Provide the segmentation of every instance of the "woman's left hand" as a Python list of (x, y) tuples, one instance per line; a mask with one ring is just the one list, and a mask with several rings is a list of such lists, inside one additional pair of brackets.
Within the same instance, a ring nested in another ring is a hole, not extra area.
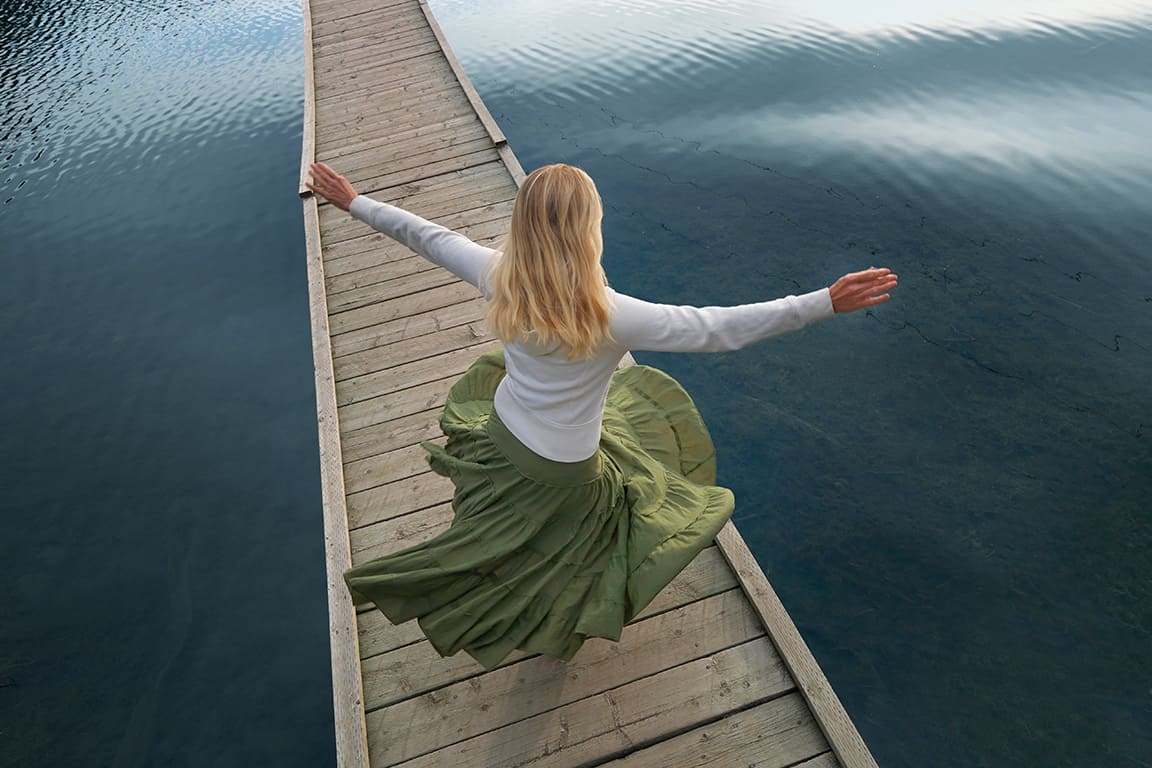
[(836, 281), (829, 289), (834, 311), (838, 313), (845, 313), (873, 306), (888, 301), (890, 297), (889, 291), (896, 287), (898, 282), (897, 275), (891, 273), (889, 268), (873, 268), (845, 275)]
[(313, 179), (312, 183), (306, 183), (307, 188), (323, 197), (340, 209), (347, 211), (353, 199), (357, 196), (357, 192), (348, 181), (325, 163), (317, 162), (310, 165), (309, 170)]

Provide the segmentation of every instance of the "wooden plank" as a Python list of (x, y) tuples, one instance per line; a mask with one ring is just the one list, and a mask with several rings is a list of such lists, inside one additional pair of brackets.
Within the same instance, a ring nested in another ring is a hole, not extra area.
[(733, 569), (799, 687), (840, 763), (846, 768), (877, 768), (874, 759), (769, 582), (734, 525), (729, 521), (717, 537), (716, 542), (725, 558)]
[(418, 642), (423, 639), (423, 634), (415, 620), (399, 625), (394, 625), (380, 612), (370, 605), (358, 615), (358, 624), (360, 632), (360, 645), (362, 658), (368, 658), (410, 644)]
[(370, 142), (375, 139), (409, 130), (436, 126), (440, 123), (459, 119), (476, 120), (476, 115), (472, 114), (467, 101), (453, 97), (418, 108), (406, 108), (378, 114), (361, 114), (346, 120), (329, 124), (325, 132), (326, 139), (350, 145), (357, 142)]
[(343, 15), (373, 10), (384, 7), (410, 7), (412, 0), (311, 0), (315, 10), (322, 12), (325, 18), (338, 18)]
[[(327, 275), (339, 275), (392, 260), (407, 258), (413, 255), (406, 247), (368, 228), (362, 235), (335, 244), (325, 251), (333, 254), (325, 260), (325, 271)], [(438, 217), (438, 223), (457, 231), (465, 231), (472, 226), (499, 221), (501, 234), (506, 234), (513, 201), (509, 200), (499, 203), (482, 206)], [(349, 257), (360, 257), (348, 261)], [(372, 251), (370, 256), (362, 255)]]
[[(325, 264), (326, 286), (331, 294), (352, 290), (421, 272), (439, 268), (423, 258), (405, 253), (392, 258), (379, 258), (383, 249), (368, 252), (361, 260), (358, 269), (346, 269), (353, 265), (349, 262), (329, 262)], [(504, 218), (492, 221), (482, 222), (466, 228), (451, 228), (478, 243), (489, 247), (498, 248), (507, 233), (507, 222)]]
[(317, 50), (315, 56), (318, 70), (333, 73), (338, 78), (351, 71), (375, 67), (382, 61), (411, 58), (405, 55), (407, 49), (419, 46), (427, 47), (429, 43), (435, 43), (435, 37), (426, 25), (416, 23), (397, 29), (391, 30), (389, 36), (383, 39), (366, 35), (351, 39), (340, 40)]
[(429, 157), (424, 165), (407, 169), (391, 168), (373, 173), (369, 171), (359, 171), (348, 175), (349, 179), (354, 179), (353, 183), (365, 189), (374, 189), (389, 188), (430, 178), (453, 172), (460, 172), (483, 166), (494, 161), (499, 161), (499, 153), (490, 145), (470, 152), (451, 151), (444, 153), (444, 157), (436, 159)]
[[(378, 243), (374, 241), (366, 245), (373, 246), (356, 253), (352, 253), (326, 264), (326, 285), (331, 295), (357, 290), (443, 268), (410, 251), (407, 247), (392, 241)], [(343, 241), (343, 243), (352, 243), (355, 241)]]
[(379, 88), (374, 88), (355, 99), (346, 97), (334, 102), (322, 102), (317, 105), (319, 113), (327, 123), (338, 124), (354, 118), (368, 118), (381, 117), (380, 122), (385, 122), (389, 113), (401, 111), (412, 105), (416, 105), (426, 102), (441, 102), (455, 98), (458, 90), (453, 82), (441, 76), (430, 75), (398, 83), (390, 82)]
[(368, 87), (383, 87), (387, 85), (396, 65), (406, 62), (412, 67), (421, 66), (438, 66), (432, 61), (428, 61), (427, 57), (436, 57), (440, 54), (435, 48), (435, 43), (426, 43), (399, 50), (389, 57), (377, 60), (370, 65), (358, 66), (347, 70), (338, 67), (326, 75), (331, 75), (317, 91), (318, 100), (330, 101), (337, 96), (352, 94)]
[[(430, 191), (419, 196), (414, 205), (404, 205), (402, 201), (386, 201), (410, 211), (435, 223), (443, 224), (446, 218), (453, 215), (478, 220), (491, 217), (493, 211), (511, 210), (516, 191), (509, 189), (497, 180), (482, 178), (477, 180), (477, 188), (468, 189), (467, 185), (441, 191)], [(358, 221), (344, 215), (333, 218), (329, 225), (334, 231), (335, 242), (340, 242), (369, 235), (371, 231)], [(360, 193), (374, 198), (389, 196), (394, 193), (371, 190)], [(471, 173), (478, 169), (473, 167), (464, 172)], [(418, 184), (433, 180), (420, 180)]]
[[(474, 298), (416, 314), (408, 314), (351, 331), (333, 339), (338, 382), (421, 358), (433, 356), (439, 352), (466, 346), (474, 346), (493, 338), (485, 319), (485, 301), (479, 294)], [(445, 334), (433, 339), (433, 334)], [(441, 298), (450, 299), (452, 294)]]
[(407, 9), (411, 7), (411, 0), (313, 0), (314, 9), (326, 19), (336, 19), (371, 11), (386, 7), (391, 7), (397, 9)]
[[(365, 235), (371, 239), (360, 242), (342, 241), (350, 246), (341, 252), (345, 255), (325, 263), (326, 281), (330, 295), (437, 269), (437, 265), (416, 255), (405, 246), (393, 241), (382, 242), (373, 235)], [(447, 226), (482, 245), (495, 249), (501, 245), (507, 232), (508, 219), (501, 217), (490, 221), (480, 221), (460, 227)]]
[[(455, 172), (379, 190), (358, 190), (370, 198), (402, 207), (427, 219), (438, 222), (443, 215), (513, 200), (517, 192), (501, 163), (496, 163)], [(325, 243), (341, 241), (364, 235), (366, 225), (333, 206), (325, 206), (321, 211), (321, 225)]]
[(317, 44), (322, 44), (328, 38), (346, 33), (376, 30), (386, 30), (392, 27), (393, 23), (401, 23), (414, 17), (415, 9), (410, 2), (381, 2), (379, 6), (357, 14), (339, 13), (331, 19), (326, 18), (315, 25), (317, 32), (316, 38)]
[[(393, 66), (381, 67), (382, 59), (371, 48), (345, 54), (336, 53), (328, 55), (317, 64), (332, 68), (334, 76), (327, 81), (318, 95), (318, 104), (329, 110), (353, 111), (354, 107), (372, 107), (377, 101), (392, 99), (405, 91), (412, 93), (430, 88), (444, 90), (455, 82), (446, 60), (434, 53), (413, 55), (412, 48), (427, 49), (430, 45), (426, 38), (413, 34), (405, 49), (387, 52), (395, 60), (400, 60)], [(343, 75), (354, 71), (361, 74), (351, 84)], [(369, 72), (376, 72), (371, 77), (365, 76)]]
[[(342, 313), (336, 317), (355, 314), (353, 318), (343, 318), (353, 329), (333, 339), (333, 347), (338, 357), (336, 361), (338, 381), (385, 368), (394, 363), (390, 349), (382, 349), (387, 345), (459, 326), (466, 326), (460, 333), (470, 333), (472, 340), (462, 337), (470, 346), (492, 337), (484, 321), (485, 301), (473, 287), (472, 299), (465, 298), (470, 294), (463, 288), (451, 287), (423, 292), (419, 300), (410, 300), (400, 307), (384, 307), (376, 314), (371, 306)], [(423, 306), (429, 311), (412, 313)], [(363, 354), (370, 351), (379, 356), (379, 361), (373, 355)], [(440, 292), (432, 296), (424, 296), (435, 291)], [(341, 359), (355, 355), (353, 359)]]
[[(339, 78), (329, 78), (317, 92), (317, 106), (329, 107), (339, 97), (351, 97), (362, 96), (366, 89), (383, 89), (392, 85), (397, 76), (394, 66), (403, 63), (412, 70), (427, 69), (433, 72), (439, 72), (441, 68), (437, 60), (439, 54), (434, 50), (428, 50), (429, 46), (407, 49), (403, 52), (407, 58), (402, 61), (398, 59), (391, 64), (382, 61), (378, 66), (349, 73), (340, 73)], [(326, 130), (326, 140), (331, 142), (340, 134), (330, 135), (333, 129), (339, 126), (335, 125)]]
[[(418, 333), (425, 328), (402, 326), (395, 328), (396, 340), (388, 344), (387, 348), (371, 349), (336, 360), (335, 368), (338, 385), (335, 396), (354, 398), (359, 392), (371, 397), (379, 382), (368, 377), (381, 372), (390, 387), (395, 368), (419, 360), (437, 357), (456, 350), (469, 349), (478, 353), (495, 347), (495, 340), (482, 317), (441, 329), (436, 333)], [(478, 304), (475, 311), (483, 312), (483, 304)], [(421, 318), (411, 318), (414, 326)], [(461, 309), (459, 305), (449, 308), (454, 311)], [(410, 332), (410, 337), (401, 335)]]
[(490, 140), (477, 123), (451, 132), (416, 137), (408, 144), (400, 144), (387, 153), (375, 148), (331, 157), (332, 163), (343, 171), (354, 172), (371, 168), (375, 169), (386, 168), (393, 171), (416, 167), (423, 161), (433, 162), (443, 158), (492, 146)]
[[(461, 281), (456, 281), (450, 284), (422, 290), (418, 292), (380, 301), (370, 305), (341, 311), (330, 312), (330, 322), (334, 335), (343, 334), (418, 315), (427, 314), (436, 309), (454, 309), (464, 302), (473, 300), (480, 295), (476, 287)], [(334, 350), (338, 357), (350, 353), (346, 338), (334, 342)], [(477, 328), (475, 335), (477, 339), (482, 338), (484, 333)]]
[(423, 471), (400, 482), (385, 484), (358, 492), (352, 492), (347, 497), (347, 503), (350, 529), (354, 531), (361, 526), (385, 519), (420, 510), (451, 501), (453, 494), (453, 487), (450, 480), (434, 473), (425, 466)]
[[(571, 662), (564, 663), (539, 655), (431, 691), (421, 683), (424, 693), (377, 710), (369, 707), (366, 719), (369, 731), (370, 754), (374, 765), (391, 765), (551, 709), (593, 695), (762, 636), (763, 628), (740, 591), (733, 590), (627, 626), (619, 643), (590, 639)], [(365, 659), (366, 693), (375, 690), (376, 673), (391, 655), (387, 654)], [(420, 723), (420, 729), (406, 728), (411, 723)], [(405, 674), (400, 669), (391, 669), (393, 675)], [(772, 658), (765, 654), (764, 664)]]
[(442, 57), (430, 55), (407, 62), (402, 70), (398, 68), (388, 72), (386, 76), (373, 83), (363, 82), (357, 88), (337, 94), (322, 96), (318, 94), (317, 105), (327, 109), (338, 108), (345, 103), (358, 102), (366, 104), (377, 98), (386, 97), (388, 92), (419, 88), (428, 85), (435, 87), (453, 82), (453, 76), (449, 67)]
[[(484, 165), (462, 171), (441, 174), (417, 181), (361, 192), (378, 201), (405, 206), (414, 213), (435, 220), (436, 212), (442, 215), (458, 213), (468, 209), (461, 204), (483, 193), (512, 194), (507, 197), (499, 197), (490, 202), (499, 202), (514, 197), (516, 189), (502, 163), (498, 159)], [(345, 212), (330, 206), (321, 211), (321, 224), (326, 246), (330, 236), (334, 242), (363, 234), (364, 224), (352, 218)]]
[(389, 98), (375, 100), (371, 105), (352, 111), (339, 110), (339, 114), (327, 115), (323, 117), (329, 127), (327, 132), (333, 136), (346, 136), (359, 140), (374, 133), (382, 134), (392, 130), (398, 131), (421, 126), (435, 124), (444, 120), (471, 115), (467, 103), (457, 90), (438, 88), (425, 91), (418, 91)]
[[(474, 316), (464, 308), (464, 303), (472, 302), (481, 297), (476, 287), (459, 280), (435, 287), (419, 287), (425, 273), (417, 273), (388, 283), (399, 283), (400, 287), (395, 290), (396, 297), (383, 296), (375, 303), (346, 310), (328, 310), (328, 321), (333, 330), (333, 349), (337, 358), (381, 346), (380, 331), (408, 318), (425, 318), (436, 329), (444, 328), (444, 320)], [(483, 329), (475, 328), (477, 340), (485, 335)], [(413, 286), (414, 290), (403, 290), (402, 286)]]
[[(765, 665), (764, 657), (774, 655), (767, 640), (757, 640), (679, 666), (592, 697), (585, 698), (400, 764), (401, 768), (440, 768), (444, 766), (484, 766), (551, 768), (600, 765), (604, 761), (645, 747), (687, 728), (716, 719), (775, 696), (775, 702), (788, 702), (790, 682), (779, 660)], [(759, 765), (754, 759), (747, 762), (712, 762), (712, 768)], [(671, 761), (661, 768), (680, 768), (680, 764)]]
[[(394, 280), (432, 271), (441, 268), (418, 256), (400, 256), (392, 258), (379, 259), (379, 251), (371, 251), (364, 255), (363, 264), (360, 268), (326, 276), (326, 286), (330, 296), (350, 291), (358, 290)], [(485, 238), (491, 242), (497, 238)]]
[(346, 57), (348, 63), (396, 51), (412, 45), (414, 41), (425, 42), (435, 37), (419, 14), (407, 13), (395, 13), (395, 23), (386, 29), (375, 27), (350, 28), (342, 31), (333, 26), (323, 31), (317, 41), (315, 54), (318, 61), (325, 59), (333, 60), (338, 57)]
[(452, 73), (448, 67), (438, 65), (435, 58), (420, 61), (419, 67), (409, 72), (391, 72), (371, 87), (343, 94), (338, 98), (329, 98), (316, 102), (321, 113), (336, 121), (374, 108), (382, 104), (392, 103), (430, 92), (450, 92), (454, 84)]
[(351, 28), (343, 34), (327, 34), (337, 30), (334, 26), (325, 31), (317, 41), (315, 54), (318, 59), (337, 56), (363, 56), (373, 52), (383, 51), (402, 47), (414, 39), (426, 39), (433, 36), (425, 21), (419, 14), (397, 9), (393, 11), (393, 22), (388, 28), (370, 27)]
[[(388, 159), (383, 153), (395, 148), (398, 157), (410, 151), (405, 145), (408, 142), (416, 143), (419, 139), (434, 137), (455, 137), (465, 131), (470, 132), (467, 140), (476, 137), (475, 127), (480, 125), (474, 116), (466, 115), (461, 117), (439, 123), (435, 125), (425, 125), (394, 132), (383, 131), (369, 135), (360, 135), (355, 138), (318, 144), (317, 148), (318, 156), (330, 161), (353, 154), (380, 153), (382, 163)], [(413, 146), (411, 151), (420, 151), (420, 146)]]
[[(404, 280), (441, 269), (419, 257), (411, 257), (378, 263), (356, 270), (327, 277), (326, 281), (332, 305), (346, 300), (341, 294), (368, 291), (366, 298), (373, 295), (370, 291), (377, 288), (395, 293), (394, 289), (387, 287), (387, 283)], [(477, 242), (497, 243), (498, 238), (488, 238)]]
[[(339, 93), (343, 95), (343, 99), (361, 100), (369, 94), (366, 89), (370, 86), (379, 91), (395, 88), (401, 85), (415, 83), (424, 78), (433, 78), (438, 81), (451, 80), (451, 68), (447, 61), (437, 51), (422, 55), (411, 56), (409, 52), (392, 66), (379, 72), (371, 77), (358, 77), (356, 83), (350, 83), (337, 72), (335, 77), (326, 79), (321, 89), (317, 94), (318, 103), (323, 103), (328, 106), (336, 106), (335, 94)], [(356, 44), (363, 45), (363, 41), (356, 41)]]
[[(398, 86), (391, 94), (371, 93), (373, 104), (361, 107), (348, 108), (348, 104), (332, 107), (319, 106), (321, 115), (335, 126), (356, 120), (359, 128), (355, 135), (340, 143), (342, 156), (357, 155), (341, 162), (341, 168), (375, 168), (379, 170), (387, 167), (386, 161), (380, 157), (380, 150), (392, 151), (391, 160), (407, 160), (411, 165), (423, 159), (424, 148), (421, 144), (433, 144), (436, 137), (441, 145), (460, 144), (464, 141), (488, 137), (476, 128), (483, 129), (478, 120), (464, 112), (457, 121), (464, 130), (443, 131), (432, 140), (426, 139), (422, 142), (407, 142), (398, 136), (402, 131), (393, 127), (397, 118), (408, 119), (408, 113), (423, 112), (427, 104), (443, 105), (454, 97), (452, 91), (435, 82)], [(386, 143), (364, 150), (354, 150), (352, 144), (369, 139), (374, 135), (385, 137)], [(403, 130), (410, 133), (423, 130), (427, 135), (432, 121), (420, 121), (417, 127)], [(389, 135), (380, 134), (379, 130), (389, 127)], [(492, 140), (488, 139), (486, 146), (492, 146)]]
[(456, 283), (458, 279), (446, 269), (433, 269), (419, 272), (363, 287), (341, 292), (330, 293), (329, 311), (334, 314), (367, 306)]
[[(350, 531), (352, 561), (354, 565), (387, 556), (429, 540), (446, 529), (451, 522), (454, 514), (451, 503), (443, 503), (430, 508)], [(367, 655), (361, 650), (362, 657)]]
[[(494, 346), (481, 347), (496, 341), (482, 315), (484, 307), (481, 299), (474, 302), (455, 305), (444, 310), (403, 319), (372, 328), (373, 332), (393, 336), (392, 340), (378, 347), (370, 348), (337, 358), (334, 362), (338, 386), (351, 395), (353, 390), (344, 386), (344, 382), (357, 378), (356, 388), (372, 387), (371, 379), (364, 378), (382, 371), (386, 379), (391, 379), (392, 369), (404, 364), (465, 348), (472, 349), (478, 354)], [(430, 321), (436, 324), (425, 327)]]
[(321, 49), (335, 42), (363, 37), (367, 35), (390, 30), (395, 26), (402, 30), (418, 18), (409, 2), (384, 6), (361, 14), (339, 16), (332, 19), (325, 19), (314, 25), (314, 44)]
[[(613, 648), (612, 641), (588, 640), (579, 653), (579, 661), (588, 677), (599, 677), (602, 685), (611, 688), (637, 678), (644, 677), (763, 635), (763, 631), (742, 592), (737, 588), (637, 622), (625, 631), (630, 633), (629, 641)], [(463, 652), (443, 659), (427, 641), (422, 641), (362, 660), (365, 694), (365, 709), (369, 713), (425, 693), (481, 676), (492, 675)], [(496, 669), (501, 669), (538, 657), (516, 650)], [(508, 721), (496, 721), (478, 726), (484, 730), (505, 725)], [(600, 668), (597, 664), (608, 664), (610, 659), (613, 666)]]
[(351, 436), (363, 429), (384, 424), (396, 419), (418, 413), (441, 408), (446, 401), (448, 391), (459, 377), (452, 372), (446, 372), (446, 377), (384, 396), (350, 404), (340, 408), (340, 422), (342, 434)]
[(317, 72), (332, 75), (324, 80), (325, 87), (341, 83), (350, 72), (371, 69), (380, 69), (381, 65), (390, 62), (403, 62), (415, 57), (411, 49), (418, 48), (435, 51), (436, 41), (431, 31), (417, 19), (391, 30), (386, 38), (382, 38), (372, 30), (356, 29), (343, 34), (322, 39), (315, 52)]
[(475, 345), (456, 347), (450, 343), (460, 334), (460, 329), (449, 329), (439, 334), (429, 334), (429, 338), (448, 340), (442, 345), (436, 341), (427, 342), (432, 354), (427, 354), (428, 349), (423, 350), (423, 356), (417, 356), (418, 352), (410, 354), (398, 354), (390, 361), (392, 365), (382, 370), (337, 382), (337, 399), (342, 407), (411, 387), (449, 375), (454, 376), (463, 373), (476, 357), (499, 347), (499, 342), (491, 340)]
[(387, 7), (400, 8), (411, 8), (411, 0), (312, 0), (314, 11), (327, 19), (334, 19)]
[(419, 474), (427, 470), (426, 453), (420, 445), (413, 445), (344, 464), (345, 487), (349, 494), (390, 483)]
[[(490, 749), (502, 757), (509, 752), (536, 755), (544, 766), (592, 765), (575, 759), (582, 747), (612, 754), (632, 743), (627, 727), (638, 727), (637, 738), (647, 741), (664, 737), (668, 722), (700, 709), (722, 712), (788, 689), (791, 684), (765, 637), (662, 670), (650, 677), (630, 675), (620, 662), (632, 658), (625, 644), (616, 660), (597, 658), (586, 664), (579, 656), (566, 664), (539, 657), (368, 714), (372, 763), (377, 766), (530, 765), (538, 763), (481, 758)], [(557, 751), (563, 752), (565, 740), (581, 739), (573, 753), (552, 758)], [(407, 713), (420, 728), (404, 729), (399, 716)], [(606, 687), (606, 666), (621, 684)], [(492, 737), (464, 742), (490, 730)], [(490, 723), (500, 723), (500, 732), (485, 727)], [(615, 735), (616, 742), (602, 740), (604, 734)], [(515, 728), (516, 722), (525, 722), (526, 728)], [(402, 762), (423, 756), (423, 761)], [(572, 706), (582, 700), (589, 704)]]
[(439, 414), (431, 410), (400, 417), (381, 424), (377, 424), (342, 434), (342, 456), (346, 464), (393, 451), (439, 437), (441, 433), (437, 420)]
[[(339, 71), (341, 81), (329, 83), (332, 90), (327, 86), (318, 105), (324, 112), (337, 118), (351, 114), (375, 114), (381, 106), (393, 105), (405, 100), (412, 102), (417, 96), (431, 92), (440, 93), (442, 97), (467, 103), (465, 95), (461, 92), (450, 69), (441, 57), (414, 56), (402, 71), (391, 66), (369, 81), (359, 76), (358, 83), (349, 88), (343, 80), (344, 74), (354, 72), (360, 73), (379, 68), (373, 59), (361, 59), (355, 63), (343, 62), (334, 57), (326, 63)], [(338, 85), (342, 96), (338, 99), (333, 97)], [(426, 43), (415, 44), (426, 47)]]
[(701, 768), (719, 766), (738, 766), (750, 768), (785, 768), (827, 750), (827, 743), (800, 694), (793, 693), (763, 703), (745, 711), (732, 714), (714, 723), (710, 723), (605, 764), (614, 768)]
[(312, 0), (313, 9), (327, 19), (377, 9), (386, 6), (394, 6), (407, 7), (412, 0)]
[[(421, 147), (414, 150), (411, 156), (388, 163), (377, 160), (369, 162), (363, 153), (341, 158), (340, 166), (346, 176), (368, 189), (384, 189), (492, 162), (498, 159), (498, 152), (486, 136), (469, 137), (460, 133), (451, 138), (442, 136), (429, 140)], [(478, 153), (486, 153), (486, 157), (480, 158)], [(462, 162), (467, 157), (469, 162)]]
[[(409, 12), (396, 11), (395, 26), (384, 29), (377, 27), (358, 27), (351, 24), (355, 19), (345, 19), (325, 23), (325, 28), (321, 30), (315, 40), (315, 55), (318, 60), (346, 55), (361, 57), (391, 53), (410, 45), (412, 40), (419, 39), (427, 41), (431, 34), (424, 20)], [(347, 25), (341, 29), (340, 24)]]
[(433, 269), (418, 272), (347, 291), (330, 293), (330, 310), (333, 314), (363, 307), (456, 283), (458, 279), (446, 269)]
[(323, 270), (316, 198), (310, 197), (303, 200), (310, 312), (313, 348), (325, 542), (325, 555), (329, 612), (333, 696), (336, 736), (337, 764), (344, 766), (368, 766), (368, 756), (355, 610), (343, 580), (343, 573), (351, 562), (336, 401), (323, 281)]
[[(352, 53), (341, 54), (334, 53), (316, 57), (317, 74), (330, 75), (331, 79), (325, 81), (341, 88), (353, 80), (363, 83), (370, 74), (373, 82), (387, 83), (394, 63), (415, 59), (436, 51), (436, 41), (425, 32), (420, 31), (397, 45), (380, 48), (359, 49)], [(326, 85), (324, 90), (327, 94), (331, 92)]]
[(518, 160), (515, 155), (507, 144), (498, 145), (498, 150), (502, 160), (509, 171), (514, 181), (518, 188), (522, 185), (526, 177), (526, 175)]

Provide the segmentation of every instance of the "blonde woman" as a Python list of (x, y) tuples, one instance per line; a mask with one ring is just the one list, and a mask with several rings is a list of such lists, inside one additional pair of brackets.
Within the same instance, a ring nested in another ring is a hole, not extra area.
[(403, 210), (359, 195), (345, 178), (320, 162), (311, 167), (313, 192), (478, 288), (488, 301), (488, 321), (504, 350), (482, 355), (452, 388), (440, 420), (447, 446), (425, 443), (431, 468), (454, 482), (454, 521), (446, 531), (424, 544), (349, 569), (344, 576), (356, 603), (372, 602), (395, 624), (415, 618), (441, 656), (465, 650), (487, 669), (499, 664), (514, 648), (569, 660), (589, 636), (618, 640), (623, 627), (711, 541), (733, 512), (733, 494), (715, 484), (715, 455), (709, 434), (688, 394), (669, 376), (644, 365), (615, 370), (628, 350), (703, 352), (737, 349), (832, 316), (885, 302), (898, 278), (887, 269), (870, 269), (841, 277), (832, 287), (756, 304), (702, 308), (649, 303), (610, 289), (601, 265), (601, 200), (589, 175), (570, 165), (548, 165), (528, 175), (514, 202), (509, 234), (499, 252)]

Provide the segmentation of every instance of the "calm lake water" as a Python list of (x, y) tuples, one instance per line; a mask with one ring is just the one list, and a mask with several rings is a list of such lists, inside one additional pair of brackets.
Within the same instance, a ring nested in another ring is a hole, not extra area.
[(322, 766), (334, 762), (323, 547), (301, 208), (296, 194), (302, 103), (301, 5), (294, 0), (135, 2), (0, 0), (0, 392), (0, 766)]
[(444, 28), (526, 169), (561, 160), (583, 166), (596, 178), (606, 204), (606, 268), (616, 287), (657, 301), (735, 304), (820, 287), (844, 272), (879, 263), (897, 270), (902, 284), (888, 305), (731, 355), (639, 356), (672, 372), (693, 392), (718, 442), (722, 480), (736, 491), (740, 527), (881, 766), (1152, 766), (1152, 204), (1152, 8), (1147, 3), (1014, 0), (914, 3), (603, 0), (434, 0)]
[[(434, 2), (434, 8), (524, 165), (577, 162), (596, 177), (606, 204), (606, 265), (616, 287), (654, 300), (733, 304), (817, 287), (872, 262), (896, 268), (903, 282), (893, 303), (736, 354), (646, 357), (687, 384), (711, 424), (743, 532), (882, 766), (1152, 766), (1152, 281), (1148, 276), (1152, 215), (1152, 10), (1142, 3), (904, 2)], [(110, 3), (0, 0), (0, 323), (0, 472), (0, 765), (331, 765), (332, 754), (322, 540), (300, 204), (295, 196), (302, 98), (298, 1)]]

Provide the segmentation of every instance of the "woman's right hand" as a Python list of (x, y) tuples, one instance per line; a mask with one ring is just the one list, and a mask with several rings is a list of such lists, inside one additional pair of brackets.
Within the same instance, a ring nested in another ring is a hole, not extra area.
[(845, 313), (880, 304), (890, 299), (889, 291), (897, 286), (898, 276), (891, 273), (891, 269), (874, 267), (867, 270), (846, 274), (835, 282), (829, 289), (835, 313)]
[(347, 180), (326, 164), (318, 162), (310, 165), (309, 170), (313, 179), (312, 183), (306, 183), (307, 188), (323, 197), (340, 209), (347, 211), (353, 199), (357, 196), (357, 192)]

